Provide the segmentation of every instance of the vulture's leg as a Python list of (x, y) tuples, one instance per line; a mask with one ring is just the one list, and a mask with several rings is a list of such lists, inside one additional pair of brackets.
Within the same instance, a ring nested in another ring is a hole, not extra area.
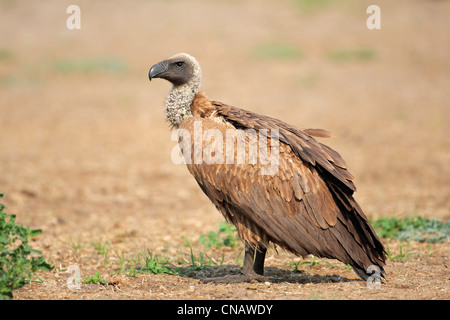
[(254, 275), (258, 276), (263, 276), (264, 272), (264, 264), (265, 256), (267, 249), (259, 245), (256, 246), (256, 248), (252, 248), (246, 241), (245, 244), (245, 252), (243, 268), (243, 274), (251, 277)]
[(253, 248), (245, 241), (245, 253), (243, 266), (241, 274), (237, 275), (229, 275), (221, 277), (207, 278), (201, 280), (202, 282), (229, 283), (260, 281), (261, 282), (266, 280), (263, 275), (264, 271), (264, 262), (265, 256), (267, 249), (264, 247), (259, 245)]

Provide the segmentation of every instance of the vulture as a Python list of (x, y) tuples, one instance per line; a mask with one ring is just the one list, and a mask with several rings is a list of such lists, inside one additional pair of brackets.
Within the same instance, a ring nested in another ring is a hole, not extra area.
[(264, 260), (270, 242), (298, 256), (304, 257), (311, 254), (318, 257), (336, 259), (351, 266), (357, 275), (364, 281), (375, 275), (384, 277), (386, 251), (363, 211), (355, 200), (353, 195), (356, 190), (353, 177), (349, 172), (344, 161), (336, 151), (315, 139), (332, 136), (329, 132), (321, 129), (309, 129), (301, 130), (281, 120), (211, 100), (200, 90), (202, 75), (200, 65), (194, 57), (185, 53), (180, 53), (151, 66), (148, 79), (161, 78), (170, 82), (172, 86), (165, 103), (166, 117), (172, 128), (178, 132), (179, 155), (202, 190), (228, 222), (234, 225), (245, 246), (244, 263), (240, 274), (224, 276), (210, 281), (221, 282), (241, 282), (264, 281)]

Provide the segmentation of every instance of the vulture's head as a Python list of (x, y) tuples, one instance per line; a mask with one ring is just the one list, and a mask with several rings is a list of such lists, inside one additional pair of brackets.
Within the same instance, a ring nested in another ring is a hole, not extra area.
[(160, 78), (165, 79), (174, 84), (166, 100), (166, 118), (171, 124), (176, 129), (186, 117), (192, 116), (191, 108), (191, 104), (196, 94), (199, 92), (201, 84), (201, 71), (200, 66), (195, 58), (185, 53), (179, 53), (152, 66), (149, 71), (149, 78), (150, 82), (154, 78)]
[(150, 82), (153, 78), (160, 78), (165, 79), (172, 83), (175, 86), (179, 86), (187, 84), (190, 84), (198, 86), (200, 85), (201, 77), (201, 70), (199, 64), (195, 58), (185, 53), (180, 53), (175, 55), (152, 66), (149, 71), (149, 78)]

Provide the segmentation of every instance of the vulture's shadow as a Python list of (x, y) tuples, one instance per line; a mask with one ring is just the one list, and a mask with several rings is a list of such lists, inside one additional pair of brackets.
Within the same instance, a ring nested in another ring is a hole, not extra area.
[[(270, 283), (281, 283), (285, 282), (290, 283), (304, 284), (311, 283), (331, 283), (346, 282), (361, 281), (358, 279), (350, 279), (336, 275), (322, 275), (306, 273), (301, 271), (299, 272), (294, 272), (274, 267), (266, 267), (265, 270), (264, 276)], [(188, 278), (201, 280), (203, 279), (223, 277), (233, 275), (240, 275), (241, 267), (233, 265), (228, 265), (226, 266), (217, 266), (187, 267), (180, 268), (178, 271), (179, 276)]]

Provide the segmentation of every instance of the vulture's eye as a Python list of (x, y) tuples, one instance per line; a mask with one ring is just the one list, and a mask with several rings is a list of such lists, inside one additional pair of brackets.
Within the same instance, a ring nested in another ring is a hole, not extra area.
[(179, 67), (183, 67), (185, 63), (183, 61), (179, 61), (175, 63), (177, 64), (176, 65)]

